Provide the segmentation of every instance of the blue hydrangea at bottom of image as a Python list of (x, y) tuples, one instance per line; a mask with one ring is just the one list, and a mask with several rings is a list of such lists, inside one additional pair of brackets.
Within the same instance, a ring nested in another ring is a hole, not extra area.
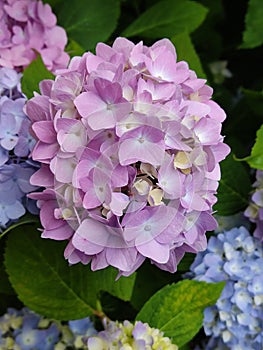
[(1, 337), (0, 342), (0, 350), (49, 350), (86, 349), (86, 344), (81, 340), (85, 337), (93, 335), (97, 333), (90, 318), (88, 317), (78, 320), (66, 322), (61, 322), (47, 319), (25, 308), (19, 311), (11, 308), (9, 308), (6, 313), (0, 319), (0, 333)]
[(206, 335), (211, 337), (204, 349), (208, 350), (212, 349), (249, 350), (262, 350), (263, 336), (263, 243), (250, 235), (246, 228), (245, 227), (235, 228), (211, 237), (206, 251), (198, 254), (191, 267), (191, 271), (194, 279), (209, 282), (215, 282), (226, 281), (225, 287), (215, 306), (206, 308), (204, 314), (204, 322), (203, 324)]

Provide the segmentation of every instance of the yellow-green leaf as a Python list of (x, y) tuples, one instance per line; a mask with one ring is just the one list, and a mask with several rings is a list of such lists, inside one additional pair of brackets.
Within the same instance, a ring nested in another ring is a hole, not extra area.
[(203, 312), (206, 307), (214, 305), (219, 297), (224, 287), (224, 282), (216, 283), (209, 283), (190, 280), (185, 280), (174, 284), (165, 286), (148, 300), (135, 319), (148, 323), (152, 327), (157, 328), (164, 332), (165, 336), (170, 337), (175, 345), (176, 344), (180, 347), (192, 339), (194, 335), (198, 332), (202, 325), (203, 319)]

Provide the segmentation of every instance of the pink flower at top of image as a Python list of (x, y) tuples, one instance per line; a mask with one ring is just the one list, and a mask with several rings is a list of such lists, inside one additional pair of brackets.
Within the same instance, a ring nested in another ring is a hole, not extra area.
[(67, 43), (67, 36), (65, 30), (61, 27), (56, 25), (56, 17), (52, 11), (49, 4), (43, 4), (42, 1), (28, 0), (2, 0), (0, 3), (0, 66), (11, 68), (21, 71), (27, 66), (36, 58), (37, 52), (41, 55), (42, 59), (48, 70), (54, 72), (56, 69), (65, 68), (69, 61), (69, 55), (64, 51)]
[(221, 128), (226, 113), (211, 99), (212, 89), (206, 85), (206, 80), (198, 78), (185, 61), (178, 62), (174, 45), (167, 39), (160, 40), (150, 47), (144, 46), (142, 42), (135, 44), (124, 38), (117, 38), (111, 47), (101, 43), (96, 46), (96, 54), (88, 52), (81, 57), (73, 57), (67, 69), (59, 72), (55, 81), (47, 80), (40, 83), (41, 92), (27, 102), (26, 111), (32, 123), (32, 129), (37, 142), (32, 153), (33, 159), (41, 163), (41, 169), (31, 177), (31, 183), (46, 188), (40, 193), (31, 194), (31, 198), (37, 199), (43, 228), (42, 237), (57, 240), (69, 240), (64, 255), (71, 265), (80, 262), (84, 264), (91, 263), (92, 270), (102, 269), (110, 265), (118, 269), (121, 275), (130, 275), (143, 263), (146, 258), (163, 270), (175, 272), (178, 264), (186, 251), (196, 253), (205, 249), (207, 244), (205, 232), (216, 228), (216, 221), (212, 216), (220, 174), (219, 162), (229, 153), (229, 147), (224, 143)]

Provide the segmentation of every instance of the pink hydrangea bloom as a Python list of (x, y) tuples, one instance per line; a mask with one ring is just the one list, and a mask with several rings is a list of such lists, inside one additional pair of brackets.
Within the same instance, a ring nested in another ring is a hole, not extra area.
[(162, 39), (149, 48), (141, 42), (136, 45), (124, 38), (117, 38), (111, 47), (99, 42), (95, 55), (89, 52), (80, 57), (74, 57), (67, 68), (59, 73), (54, 81), (47, 80), (40, 83), (41, 93), (28, 101), (26, 111), (31, 120), (37, 143), (32, 153), (33, 159), (42, 163), (42, 168), (32, 176), (32, 184), (45, 187), (44, 192), (31, 195), (39, 204), (43, 229), (42, 237), (58, 240), (69, 240), (64, 256), (72, 264), (79, 262), (86, 264), (90, 262), (93, 270), (101, 269), (110, 265), (116, 267), (122, 275), (130, 275), (148, 258), (161, 269), (174, 272), (185, 252), (197, 252), (206, 248), (206, 231), (215, 229), (216, 222), (212, 215), (212, 206), (216, 201), (216, 193), (220, 176), (219, 162), (229, 153), (229, 147), (223, 143), (223, 138), (220, 134), (222, 122), (225, 118), (225, 113), (215, 102), (211, 101), (212, 89), (189, 68), (186, 62), (177, 62), (175, 48), (168, 39)]
[(20, 70), (30, 64), (30, 62), (36, 58), (36, 51), (40, 54), (46, 67), (53, 72), (57, 69), (64, 68), (68, 65), (69, 55), (64, 51), (67, 41), (67, 36), (64, 29), (56, 25), (56, 17), (53, 13), (49, 4), (43, 4), (42, 1), (28, 0), (2, 0), (0, 3), (0, 66), (12, 68)]

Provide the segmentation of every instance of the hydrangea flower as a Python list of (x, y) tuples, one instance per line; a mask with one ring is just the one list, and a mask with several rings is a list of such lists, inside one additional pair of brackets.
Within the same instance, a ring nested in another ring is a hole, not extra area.
[(211, 237), (206, 251), (197, 255), (195, 260), (191, 267), (195, 279), (208, 282), (215, 282), (226, 281), (225, 287), (215, 306), (206, 308), (204, 314), (204, 328), (206, 335), (211, 337), (206, 349), (232, 349), (236, 350), (243, 349), (262, 350), (263, 338), (263, 281), (262, 277), (263, 273), (263, 247), (261, 242), (250, 235), (246, 228), (240, 227)]
[(30, 62), (36, 58), (36, 51), (40, 54), (44, 63), (49, 70), (54, 71), (60, 68), (65, 68), (69, 60), (68, 54), (64, 51), (67, 40), (67, 36), (64, 29), (56, 25), (56, 17), (53, 13), (49, 4), (45, 4), (41, 1), (29, 0), (2, 0), (0, 3), (0, 66), (12, 68), (19, 70), (27, 66)]
[(261, 241), (263, 241), (263, 171), (261, 170), (257, 170), (256, 173), (256, 180), (253, 185), (255, 189), (251, 197), (251, 200), (249, 205), (246, 210), (245, 209), (244, 215), (249, 218), (250, 221), (256, 224), (256, 227), (253, 234), (257, 238)]
[(37, 164), (27, 159), (35, 143), (34, 139), (29, 132), (30, 122), (23, 110), (26, 100), (20, 89), (20, 81), (21, 75), (14, 70), (9, 68), (2, 67), (0, 70), (0, 230), (6, 228), (10, 223), (24, 215), (27, 209), (32, 213), (36, 214), (38, 211), (32, 200), (29, 199), (25, 196), (30, 192), (34, 191), (38, 188), (30, 184), (29, 180), (32, 175), (38, 168)]
[(99, 42), (95, 54), (88, 52), (81, 57), (73, 57), (68, 68), (57, 75), (55, 81), (45, 80), (40, 83), (41, 93), (28, 101), (26, 108), (37, 142), (32, 153), (32, 158), (42, 164), (41, 169), (31, 177), (31, 184), (45, 187), (44, 192), (29, 196), (39, 201), (41, 223), (44, 229), (41, 237), (59, 240), (70, 240), (64, 254), (70, 264), (81, 262), (85, 264), (91, 262), (92, 270), (102, 269), (110, 265), (116, 267), (122, 275), (130, 275), (148, 258), (161, 269), (174, 272), (185, 252), (197, 252), (206, 248), (205, 232), (216, 228), (216, 222), (212, 215), (212, 205), (217, 201), (215, 196), (220, 176), (219, 162), (229, 153), (229, 147), (223, 143), (223, 138), (220, 134), (222, 122), (225, 118), (225, 113), (215, 102), (211, 101), (212, 89), (189, 68), (186, 62), (178, 62), (174, 46), (168, 39), (162, 39), (149, 48), (141, 42), (136, 45), (124, 38), (117, 38), (111, 47)]
[(35, 313), (27, 308), (20, 310), (9, 308), (5, 314), (0, 317), (0, 333), (1, 337), (0, 344), (0, 350), (5, 350), (9, 349), (16, 350), (52, 350), (81, 349), (86, 349), (86, 345), (82, 339), (84, 337), (90, 336), (97, 333), (89, 317), (80, 320), (70, 321), (68, 323), (64, 323), (47, 319)]
[(163, 332), (155, 328), (151, 328), (148, 324), (137, 321), (133, 324), (127, 320), (122, 323), (110, 321), (104, 321), (104, 326), (105, 330), (101, 331), (95, 336), (88, 337), (87, 344), (89, 350), (110, 350), (119, 349), (134, 350), (132, 349), (141, 350), (176, 350), (178, 349), (177, 345), (171, 343), (171, 341), (168, 337), (164, 337)]

